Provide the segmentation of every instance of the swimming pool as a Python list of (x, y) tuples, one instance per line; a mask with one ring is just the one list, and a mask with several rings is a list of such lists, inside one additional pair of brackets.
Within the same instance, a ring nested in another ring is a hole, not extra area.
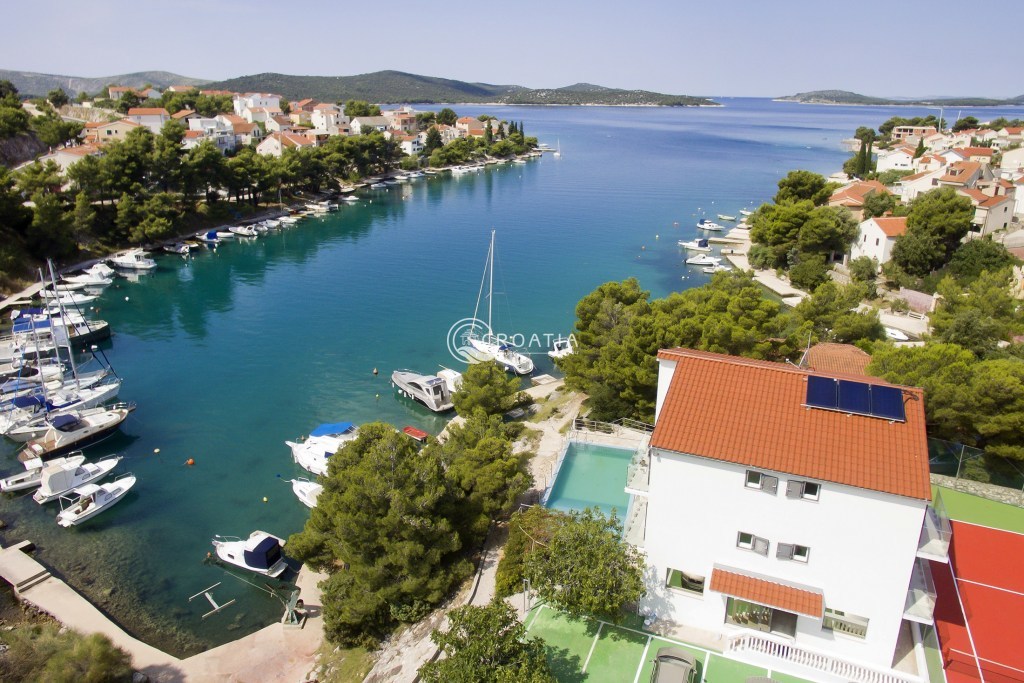
[(633, 450), (573, 441), (569, 443), (552, 487), (546, 499), (546, 507), (559, 510), (582, 510), (589, 507), (596, 507), (609, 515), (614, 508), (620, 520), (625, 517), (631, 496), (624, 491), (627, 477), (627, 470), (634, 452)]

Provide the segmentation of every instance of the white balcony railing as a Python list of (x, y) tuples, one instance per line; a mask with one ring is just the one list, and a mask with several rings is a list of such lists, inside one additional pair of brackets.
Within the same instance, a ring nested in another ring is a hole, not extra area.
[(951, 525), (948, 518), (945, 514), (941, 501), (937, 499), (935, 507), (930, 504), (927, 508), (919, 540), (918, 551), (918, 557), (944, 562), (948, 562), (948, 551), (952, 535)]
[(919, 559), (915, 563), (905, 603), (904, 617), (909, 620), (928, 625), (934, 624), (934, 613), (936, 598), (936, 593), (930, 566), (927, 560)]
[(647, 499), (642, 497), (632, 496), (625, 524), (623, 534), (624, 540), (631, 545), (640, 548), (644, 547), (645, 540), (647, 509)]
[(648, 449), (643, 443), (639, 449), (635, 452), (627, 470), (626, 488), (627, 492), (634, 493), (644, 494), (648, 493), (649, 489), (650, 459)]

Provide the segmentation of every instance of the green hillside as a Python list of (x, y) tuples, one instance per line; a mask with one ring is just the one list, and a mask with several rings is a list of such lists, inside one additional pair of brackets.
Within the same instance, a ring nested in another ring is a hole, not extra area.
[(94, 78), (5, 70), (0, 70), (0, 80), (10, 80), (22, 95), (31, 96), (42, 96), (54, 89), (61, 88), (73, 96), (83, 91), (92, 94), (109, 85), (119, 85), (133, 87), (141, 87), (148, 84), (160, 89), (173, 85), (192, 85), (199, 86), (209, 82), (205, 80), (187, 77), (164, 71), (148, 71)]
[(957, 106), (1000, 106), (1024, 104), (1024, 95), (1009, 99), (1002, 99), (971, 97), (959, 97), (916, 99), (891, 99), (872, 97), (844, 90), (819, 90), (777, 98), (781, 101), (793, 101), (802, 103), (817, 104), (878, 105)]

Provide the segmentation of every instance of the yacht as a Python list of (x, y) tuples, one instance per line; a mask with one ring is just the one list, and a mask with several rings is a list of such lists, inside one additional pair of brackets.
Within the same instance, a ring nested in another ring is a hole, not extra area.
[(84, 270), (79, 275), (63, 276), (62, 280), (67, 283), (81, 284), (91, 287), (104, 287), (111, 284), (116, 273), (111, 267), (104, 263), (99, 262)]
[(134, 404), (118, 404), (114, 406), (89, 409), (56, 416), (50, 420), (50, 426), (43, 436), (28, 442), (18, 457), (23, 462), (33, 458), (43, 458), (64, 453), (75, 448), (96, 442), (108, 436), (119, 427), (134, 409)]
[(116, 268), (135, 270), (151, 270), (157, 267), (156, 263), (143, 249), (131, 249), (116, 255), (108, 259), (109, 263)]
[(562, 358), (572, 354), (574, 351), (573, 341), (571, 337), (567, 338), (564, 338), (560, 336), (552, 342), (552, 349), (548, 352), (548, 356), (554, 359)]
[(323, 489), (323, 485), (301, 477), (290, 480), (293, 492), (302, 503), (311, 509), (315, 507), (318, 498)]
[[(16, 436), (16, 429), (48, 416), (52, 419), (60, 415), (78, 410), (92, 409), (117, 396), (121, 380), (117, 378), (112, 380), (81, 388), (64, 389), (50, 393), (41, 390), (0, 403), (0, 433), (18, 441), (27, 440)], [(51, 425), (47, 425), (43, 433), (33, 433), (28, 439), (40, 438)]]
[(48, 462), (42, 471), (40, 487), (33, 495), (33, 499), (40, 504), (48, 503), (73, 490), (101, 479), (108, 475), (116, 466), (121, 459), (119, 455), (92, 463), (79, 462), (75, 464), (68, 462)]
[(37, 458), (24, 462), (25, 471), (0, 479), (0, 492), (12, 492), (36, 487), (41, 484), (43, 475), (44, 467), (58, 466), (77, 467), (85, 462), (85, 457), (79, 450), (66, 456), (53, 459), (44, 466), (44, 462)]
[(679, 246), (690, 251), (705, 252), (710, 252), (712, 248), (707, 239), (698, 238), (688, 241), (681, 240), (677, 242)]
[(136, 477), (128, 473), (111, 482), (100, 485), (88, 484), (73, 491), (78, 497), (72, 500), (68, 507), (63, 507), (57, 518), (58, 525), (65, 527), (76, 525), (93, 517), (122, 499), (136, 482)]
[(697, 223), (696, 228), (711, 231), (720, 231), (724, 230), (723, 226), (708, 219), (701, 218)]
[(252, 532), (247, 540), (232, 536), (215, 536), (212, 541), (218, 557), (225, 562), (259, 574), (275, 578), (281, 575), (287, 568), (282, 550), (286, 541), (266, 532), (257, 530)]
[(400, 394), (418, 402), (435, 412), (444, 412), (450, 410), (454, 407), (448, 385), (441, 377), (434, 375), (426, 375), (407, 370), (395, 370), (391, 377), (392, 384)]
[(711, 266), (719, 264), (721, 261), (721, 257), (715, 257), (702, 253), (686, 259), (685, 264), (692, 265)]
[(295, 462), (308, 471), (317, 475), (327, 475), (328, 459), (333, 455), (346, 443), (355, 439), (358, 435), (358, 428), (351, 422), (321, 424), (310, 432), (309, 437), (300, 442), (285, 441), (290, 448)]

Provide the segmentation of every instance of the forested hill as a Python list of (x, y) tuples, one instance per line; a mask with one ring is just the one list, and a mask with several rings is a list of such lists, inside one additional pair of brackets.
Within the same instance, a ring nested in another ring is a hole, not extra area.
[(60, 88), (73, 97), (82, 91), (93, 94), (110, 85), (118, 85), (139, 88), (148, 85), (162, 90), (170, 85), (199, 86), (208, 81), (187, 77), (164, 71), (148, 71), (92, 78), (7, 70), (0, 69), (0, 80), (9, 80), (23, 96), (44, 96), (50, 91)]
[(801, 103), (816, 104), (882, 105), (890, 106), (897, 105), (933, 105), (956, 106), (995, 106), (1020, 105), (1024, 104), (1024, 95), (1013, 98), (1005, 99), (970, 97), (956, 97), (921, 99), (891, 99), (872, 97), (844, 90), (819, 90), (776, 98), (779, 101), (793, 101)]
[(702, 98), (661, 94), (645, 91), (621, 90), (586, 84), (578, 84), (556, 89), (529, 89), (522, 86), (473, 83), (394, 71), (382, 71), (354, 76), (325, 77), (321, 76), (299, 76), (271, 73), (251, 75), (208, 84), (208, 88), (230, 90), (238, 92), (272, 92), (290, 99), (309, 98), (329, 102), (346, 101), (351, 99), (382, 103), (447, 103), (476, 102), (518, 104), (619, 105), (656, 105), (677, 106), (715, 103)]

